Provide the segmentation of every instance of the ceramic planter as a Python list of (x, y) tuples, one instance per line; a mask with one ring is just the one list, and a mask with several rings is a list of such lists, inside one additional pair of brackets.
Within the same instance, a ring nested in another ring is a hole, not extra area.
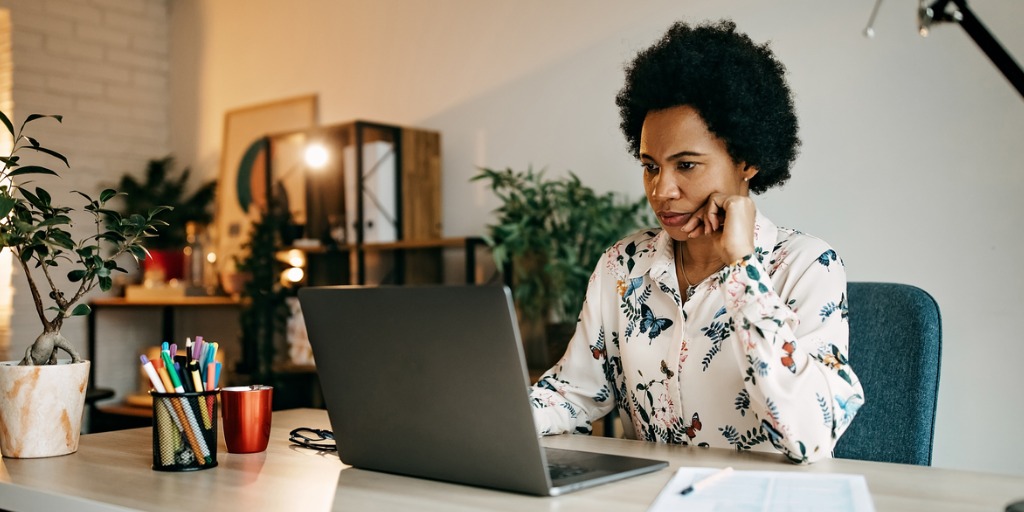
[(0, 452), (4, 457), (19, 458), (32, 458), (56, 456), (74, 453), (78, 448), (84, 404), (90, 366), (89, 361), (73, 364), (66, 359), (55, 365), (33, 366), (17, 366), (17, 361), (0, 362)]

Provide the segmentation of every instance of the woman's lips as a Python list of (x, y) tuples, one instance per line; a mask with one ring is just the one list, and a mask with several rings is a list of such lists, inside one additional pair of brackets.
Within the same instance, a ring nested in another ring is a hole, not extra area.
[(661, 212), (657, 215), (664, 226), (670, 226), (677, 227), (683, 225), (690, 219), (692, 214), (690, 213)]

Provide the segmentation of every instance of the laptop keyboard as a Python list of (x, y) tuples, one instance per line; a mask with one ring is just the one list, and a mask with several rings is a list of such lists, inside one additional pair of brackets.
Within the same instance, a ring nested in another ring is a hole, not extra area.
[(548, 465), (549, 474), (552, 481), (563, 479), (579, 475), (591, 471), (590, 469), (578, 466), (552, 463)]

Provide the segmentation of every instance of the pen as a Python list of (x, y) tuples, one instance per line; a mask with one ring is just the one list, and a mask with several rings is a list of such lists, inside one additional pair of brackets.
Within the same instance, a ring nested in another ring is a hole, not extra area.
[(161, 356), (164, 362), (164, 366), (172, 382), (174, 391), (178, 393), (183, 393), (185, 392), (179, 379), (173, 362), (168, 351), (162, 351)]
[(726, 477), (733, 472), (733, 467), (727, 467), (708, 476), (697, 482), (691, 484), (680, 492), (681, 495), (687, 495), (705, 488)]
[(152, 363), (148, 359), (146, 355), (140, 355), (140, 359), (144, 370), (149, 378), (155, 390), (160, 393), (165, 393), (166, 390)]

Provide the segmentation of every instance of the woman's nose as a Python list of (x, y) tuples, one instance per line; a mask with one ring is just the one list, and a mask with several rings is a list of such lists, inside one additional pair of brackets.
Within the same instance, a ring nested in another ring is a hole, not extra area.
[(671, 176), (667, 176), (663, 173), (655, 177), (653, 190), (655, 198), (666, 199), (671, 199), (678, 198), (680, 194), (680, 190), (677, 183), (675, 181)]

